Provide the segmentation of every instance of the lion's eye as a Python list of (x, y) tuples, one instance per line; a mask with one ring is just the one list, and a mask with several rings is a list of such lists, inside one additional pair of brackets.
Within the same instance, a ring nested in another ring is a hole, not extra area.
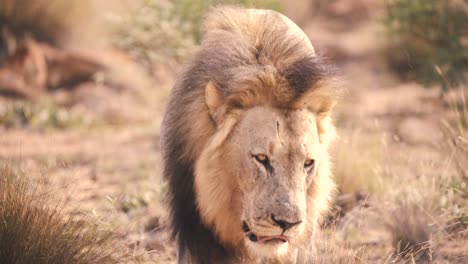
[(307, 169), (308, 169), (312, 168), (315, 164), (315, 160), (311, 159), (307, 160), (306, 160), (304, 164), (304, 168)]
[(267, 164), (269, 161), (268, 156), (267, 156), (264, 154), (256, 154), (258, 155), (254, 155), (254, 158), (259, 162), (263, 164)]

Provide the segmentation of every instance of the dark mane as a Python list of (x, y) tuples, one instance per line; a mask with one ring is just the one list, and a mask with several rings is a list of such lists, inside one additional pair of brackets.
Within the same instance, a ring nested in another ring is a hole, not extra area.
[(171, 160), (172, 157), (180, 157), (182, 149), (181, 142), (176, 140), (176, 142), (167, 142), (168, 144), (173, 143), (172, 153), (167, 154), (169, 158), (165, 160), (165, 166), (164, 175), (168, 178), (169, 182), (170, 199), (172, 219), (172, 239), (177, 239), (178, 245), (178, 254), (181, 255), (187, 254), (186, 250), (197, 253), (200, 257), (197, 263), (211, 263), (212, 259), (217, 259), (221, 260), (225, 256), (229, 255), (227, 250), (218, 243), (212, 232), (202, 225), (198, 210), (197, 209), (194, 190), (192, 161)]

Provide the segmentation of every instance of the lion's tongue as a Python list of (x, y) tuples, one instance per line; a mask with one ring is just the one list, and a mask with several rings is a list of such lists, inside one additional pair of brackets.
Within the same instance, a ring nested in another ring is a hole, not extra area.
[(267, 242), (271, 240), (277, 239), (281, 240), (285, 242), (289, 240), (288, 237), (282, 235), (278, 235), (276, 236), (258, 236), (257, 238), (259, 243), (263, 243)]

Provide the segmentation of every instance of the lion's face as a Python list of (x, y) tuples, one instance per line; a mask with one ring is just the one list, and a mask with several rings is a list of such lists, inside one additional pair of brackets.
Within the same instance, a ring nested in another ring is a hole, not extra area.
[(314, 182), (314, 176), (320, 163), (323, 150), (320, 144), (314, 115), (306, 110), (283, 110), (266, 107), (254, 107), (246, 112), (232, 132), (226, 143), (225, 161), (231, 171), (230, 175), (234, 177), (241, 194), (240, 198), (242, 202), (239, 224), (243, 228), (245, 244), (252, 252), (268, 257), (282, 254), (288, 251), (290, 245), (301, 240), (307, 223), (307, 191)]

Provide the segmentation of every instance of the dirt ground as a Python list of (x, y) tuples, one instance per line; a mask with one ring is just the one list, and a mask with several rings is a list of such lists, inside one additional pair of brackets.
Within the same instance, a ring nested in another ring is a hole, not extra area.
[[(167, 233), (165, 229), (164, 184), (161, 179), (161, 159), (159, 151), (159, 129), (165, 102), (174, 80), (175, 73), (160, 70), (153, 78), (141, 73), (138, 77), (145, 84), (119, 90), (95, 83), (82, 85), (70, 91), (58, 91), (51, 94), (51, 98), (69, 106), (75, 111), (92, 120), (91, 124), (74, 126), (69, 128), (45, 130), (29, 128), (10, 128), (0, 127), (0, 161), (16, 164), (28, 175), (42, 176), (52, 186), (64, 195), (67, 201), (78, 213), (92, 215), (116, 229), (132, 250), (139, 263), (174, 263), (175, 251), (172, 244), (167, 241)], [(450, 116), (450, 109), (440, 97), (438, 88), (428, 90), (413, 82), (403, 82), (389, 71), (381, 54), (385, 47), (377, 13), (364, 13), (362, 20), (345, 26), (341, 18), (328, 18), (321, 16), (306, 20), (300, 25), (309, 36), (318, 51), (330, 57), (343, 72), (347, 92), (335, 116), (341, 139), (337, 143), (335, 152), (339, 152), (340, 148), (367, 147), (349, 152), (359, 156), (361, 152), (374, 148), (376, 154), (402, 185), (408, 179), (423, 175), (427, 177), (449, 171), (451, 166), (446, 153), (440, 150), (443, 134), (440, 128), (441, 121)], [(384, 230), (384, 226), (369, 207), (358, 206), (347, 213), (339, 222), (336, 235), (349, 242), (355, 250), (366, 247), (367, 256), (363, 263), (390, 263), (385, 260), (390, 254), (389, 237)], [(443, 255), (444, 263), (468, 263), (467, 241), (460, 238), (440, 242), (439, 254)], [(359, 138), (360, 145), (353, 144), (355, 137)], [(1, 104), (12, 99), (0, 98)]]

